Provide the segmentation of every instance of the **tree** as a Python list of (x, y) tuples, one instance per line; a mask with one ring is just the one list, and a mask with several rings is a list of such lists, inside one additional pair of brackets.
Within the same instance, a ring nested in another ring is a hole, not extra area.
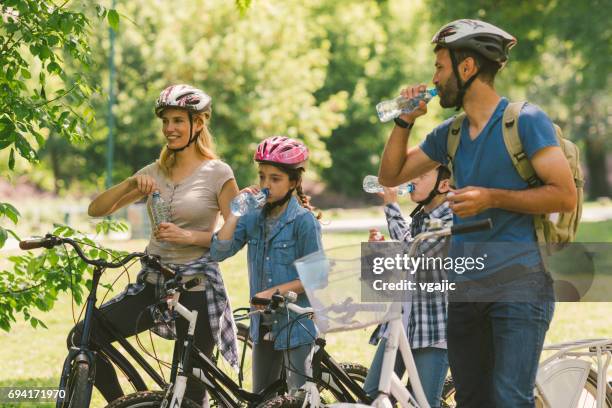
[[(35, 165), (39, 162), (39, 150), (44, 146), (46, 137), (50, 134), (73, 143), (85, 139), (88, 125), (94, 120), (87, 100), (95, 89), (85, 76), (90, 66), (90, 53), (87, 32), (90, 26), (88, 18), (81, 12), (69, 9), (66, 1), (59, 5), (51, 0), (4, 0), (0, 5), (0, 15), (3, 23), (0, 28), (0, 147), (3, 162), (0, 171), (9, 178), (15, 169), (16, 153), (28, 163)], [(37, 256), (30, 253), (9, 258), (13, 269), (0, 271), (0, 328), (8, 331), (18, 312), (35, 327), (43, 323), (32, 315), (33, 310), (50, 310), (59, 293), (70, 288), (80, 303), (82, 290), (89, 283), (84, 276), (88, 265), (73, 260), (75, 254), (58, 248)], [(0, 203), (0, 221), (10, 220), (14, 225), (18, 223), (19, 211), (9, 203)], [(116, 25), (118, 17), (115, 11), (98, 7), (99, 15)], [(121, 224), (102, 222), (97, 227), (98, 232), (126, 228)], [(0, 248), (4, 245), (9, 234), (19, 239), (11, 229), (0, 226)], [(54, 233), (67, 236), (76, 235), (77, 231), (60, 226)], [(69, 74), (65, 68), (67, 64), (80, 66), (80, 70)], [(88, 250), (89, 256), (98, 256), (99, 248)], [(85, 244), (94, 245), (93, 241), (81, 236)], [(116, 256), (118, 253), (103, 251), (104, 256)]]
[[(116, 146), (114, 180), (123, 179), (157, 157), (163, 143), (160, 124), (153, 111), (154, 102), (163, 88), (173, 83), (188, 83), (201, 88), (212, 96), (213, 111), (211, 128), (219, 154), (233, 167), (240, 185), (251, 184), (254, 178), (253, 149), (261, 139), (276, 134), (285, 134), (304, 139), (313, 152), (312, 167), (315, 171), (330, 162), (323, 141), (343, 119), (342, 113), (346, 107), (346, 93), (338, 91), (317, 100), (312, 95), (323, 86), (329, 58), (329, 45), (313, 11), (318, 3), (303, 5), (298, 2), (263, 2), (240, 16), (233, 4), (222, 0), (185, 2), (169, 11), (165, 3), (136, 0), (118, 3), (118, 8), (127, 21), (122, 26), (116, 42), (117, 79), (117, 102), (114, 108), (116, 119)], [(92, 101), (98, 120), (93, 130), (91, 144), (71, 147), (72, 154), (81, 158), (83, 169), (77, 173), (71, 170), (68, 163), (60, 163), (60, 172), (69, 185), (74, 174), (83, 175), (86, 180), (101, 185), (106, 134), (105, 119), (107, 115), (106, 100), (94, 96)], [(104, 84), (107, 77), (105, 62), (108, 54), (108, 43), (97, 27), (93, 32), (95, 67), (91, 74), (96, 82)]]
[[(384, 144), (391, 126), (379, 123), (374, 106), (380, 101), (398, 96), (401, 86), (428, 81), (431, 77), (433, 62), (433, 54), (428, 48), (426, 11), (418, 1), (395, 1), (383, 2), (345, 1), (341, 2), (326, 2), (317, 12), (330, 41), (331, 57), (324, 87), (316, 93), (317, 97), (326, 98), (329, 94), (344, 91), (349, 93), (349, 102), (344, 121), (325, 142), (332, 159), (332, 165), (323, 170), (323, 177), (332, 191), (339, 191), (349, 195), (363, 194), (361, 187), (363, 177), (367, 174), (376, 174)], [(433, 109), (434, 113), (429, 115), (426, 120), (420, 122), (416, 133), (421, 133), (438, 118), (439, 110)]]
[[(89, 48), (86, 36), (88, 21), (82, 13), (68, 10), (65, 2), (59, 6), (52, 1), (26, 0), (4, 0), (0, 6), (0, 13), (3, 23), (0, 27), (0, 121), (0, 150), (9, 151), (7, 160), (8, 168), (2, 172), (8, 176), (15, 166), (15, 152), (30, 163), (37, 163), (39, 159), (37, 150), (45, 144), (45, 137), (50, 131), (69, 141), (83, 140), (82, 129), (91, 118), (86, 108), (80, 113), (75, 110), (86, 102), (93, 90), (81, 73), (68, 77), (63, 67), (66, 60), (75, 60), (87, 71), (89, 64)], [(0, 206), (0, 218), (4, 216), (17, 223), (19, 213), (14, 207), (6, 204)], [(0, 227), (0, 248), (4, 243), (10, 230)]]

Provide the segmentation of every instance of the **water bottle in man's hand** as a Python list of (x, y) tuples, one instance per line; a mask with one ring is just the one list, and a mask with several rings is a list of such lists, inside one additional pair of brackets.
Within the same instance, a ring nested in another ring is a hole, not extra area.
[(437, 95), (437, 91), (434, 87), (421, 93), (417, 96), (411, 99), (400, 96), (394, 99), (382, 101), (376, 105), (377, 114), (381, 122), (386, 122), (398, 117), (403, 114), (409, 113), (418, 108), (420, 100), (424, 100), (427, 104), (433, 97)]

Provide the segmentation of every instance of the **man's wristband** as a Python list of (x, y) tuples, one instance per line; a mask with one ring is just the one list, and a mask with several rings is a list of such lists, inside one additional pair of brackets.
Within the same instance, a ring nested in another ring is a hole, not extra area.
[(409, 130), (414, 126), (414, 122), (410, 123), (409, 123), (398, 117), (394, 118), (394, 120), (396, 125), (402, 128)]

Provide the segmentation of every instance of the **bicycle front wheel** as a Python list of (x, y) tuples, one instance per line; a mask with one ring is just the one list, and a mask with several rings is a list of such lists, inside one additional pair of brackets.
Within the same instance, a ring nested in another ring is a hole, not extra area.
[[(106, 408), (156, 408), (160, 407), (164, 399), (165, 393), (161, 391), (143, 391), (131, 394), (119, 398), (110, 403)], [(184, 398), (181, 405), (182, 408), (200, 408), (202, 407), (191, 400)]]
[(65, 392), (63, 400), (59, 400), (55, 407), (66, 408), (88, 408), (89, 406), (93, 384), (89, 384), (89, 364), (86, 362), (78, 362), (74, 361), (66, 384), (64, 388)]

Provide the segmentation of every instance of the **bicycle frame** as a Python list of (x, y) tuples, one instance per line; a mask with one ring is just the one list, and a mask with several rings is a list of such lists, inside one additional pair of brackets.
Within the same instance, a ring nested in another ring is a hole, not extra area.
[(344, 399), (348, 402), (356, 402), (351, 393), (357, 397), (357, 400), (369, 402), (372, 400), (365, 394), (363, 389), (347, 374), (325, 349), (325, 339), (321, 337), (316, 339), (315, 344), (318, 348), (314, 353), (313, 362), (313, 377), (324, 382), (323, 377), (323, 372), (322, 368), (326, 368), (330, 377), (330, 381), (325, 383), (330, 385), (330, 391), (333, 392), (338, 399)]
[[(171, 383), (168, 392), (172, 391), (169, 408), (180, 408), (185, 392), (188, 377), (195, 379), (206, 385), (208, 391), (221, 406), (231, 408), (237, 408), (244, 407), (243, 403), (247, 402), (249, 406), (255, 406), (267, 399), (272, 392), (280, 388), (285, 382), (284, 378), (279, 379), (259, 393), (249, 392), (243, 389), (217, 367), (211, 359), (198, 350), (195, 354), (196, 349), (193, 344), (198, 311), (191, 311), (179, 303), (180, 292), (174, 291), (167, 301), (168, 305), (189, 322), (188, 333), (183, 344), (182, 357), (177, 361), (173, 362), (173, 372), (176, 372), (176, 376), (171, 376)], [(192, 367), (195, 360), (201, 368)]]

